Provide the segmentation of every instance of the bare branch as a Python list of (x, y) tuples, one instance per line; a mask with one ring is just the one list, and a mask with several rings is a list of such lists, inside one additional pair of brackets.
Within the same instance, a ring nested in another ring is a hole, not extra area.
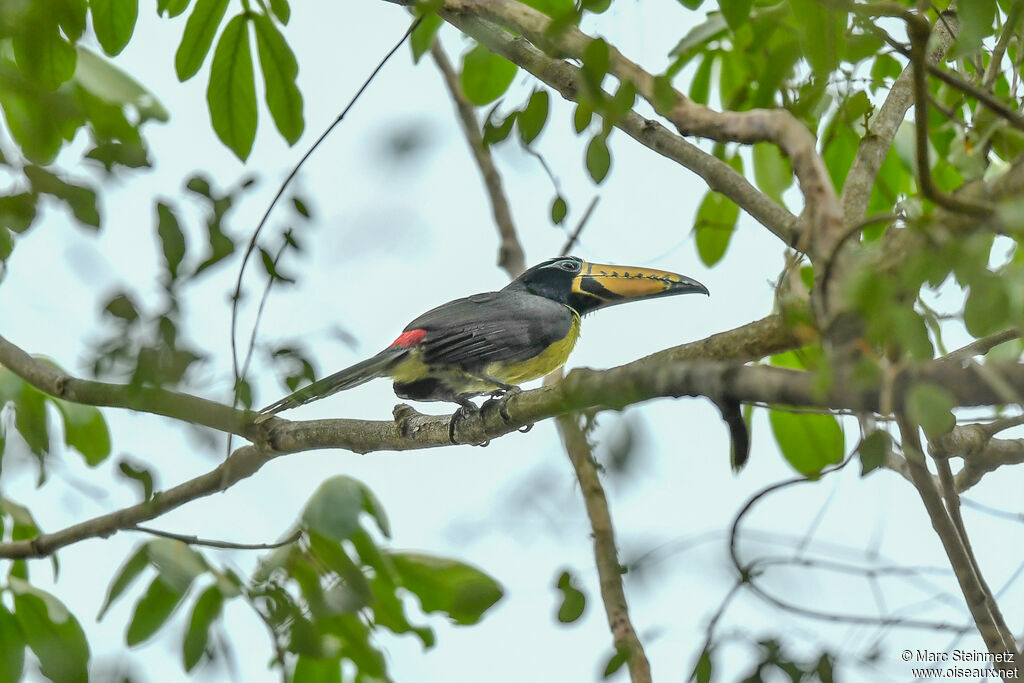
[(137, 525), (125, 529), (131, 531), (137, 531), (160, 537), (178, 540), (189, 545), (203, 546), (221, 549), (254, 550), (274, 549), (297, 542), (302, 536), (302, 530), (298, 529), (281, 541), (271, 543), (251, 544), (246, 544), (200, 538), (194, 535), (179, 534)]
[(564, 256), (568, 255), (575, 245), (580, 235), (587, 224), (599, 200), (599, 195), (595, 195), (577, 224), (577, 226), (569, 236), (560, 251), (560, 255)]
[(524, 251), (518, 237), (500, 175), (495, 167), (489, 147), (485, 144), (479, 129), (475, 109), (463, 92), (457, 75), (439, 41), (435, 39), (431, 46), (431, 54), (443, 76), (444, 81), (455, 104), (463, 132), (483, 179), (501, 240), (499, 247), (498, 264), (513, 279), (519, 276), (526, 268)]
[(1016, 328), (1009, 328), (976, 340), (943, 356), (940, 360), (959, 362), (967, 361), (977, 356), (984, 355), (1000, 344), (1020, 338), (1022, 333)]

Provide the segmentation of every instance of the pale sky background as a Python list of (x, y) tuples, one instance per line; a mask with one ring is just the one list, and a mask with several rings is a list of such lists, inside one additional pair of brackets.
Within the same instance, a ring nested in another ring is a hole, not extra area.
[[(596, 680), (611, 650), (582, 502), (552, 421), (525, 435), (512, 434), (483, 449), (466, 446), (406, 453), (317, 452), (279, 458), (224, 494), (194, 502), (151, 523), (161, 529), (238, 542), (268, 542), (287, 532), (322, 479), (344, 472), (365, 482), (385, 504), (394, 530), (393, 546), (457, 558), (488, 571), (504, 585), (507, 595), (476, 627), (455, 628), (432, 616), (439, 645), (425, 654), (414, 637), (381, 637), (395, 681), (433, 683)], [(298, 182), (314, 213), (314, 222), (296, 227), (306, 250), (282, 265), (282, 271), (301, 274), (299, 286), (276, 289), (265, 312), (261, 342), (303, 339), (325, 374), (378, 351), (418, 314), (449, 299), (504, 286), (507, 277), (495, 265), (497, 240), (487, 200), (437, 71), (429, 59), (414, 67), (407, 46), (387, 66), (351, 114), (305, 166)], [(182, 179), (201, 169), (225, 189), (246, 173), (258, 173), (260, 185), (229, 216), (231, 234), (248, 236), (285, 173), (340, 110), (410, 21), (405, 11), (386, 2), (295, 4), (286, 35), (298, 56), (307, 127), (301, 142), (289, 150), (262, 109), (255, 150), (244, 168), (213, 136), (204, 99), (208, 66), (186, 85), (175, 80), (172, 57), (186, 19), (159, 20), (146, 2), (133, 41), (115, 61), (152, 90), (171, 111), (171, 123), (146, 127), (156, 168), (104, 187), (106, 227), (99, 237), (83, 232), (59, 209), (19, 241), (0, 293), (0, 331), (14, 342), (83, 376), (89, 343), (100, 336), (99, 307), (119, 287), (143, 292), (150, 311), (159, 304), (159, 248), (155, 239), (154, 198), (181, 199)], [(708, 400), (658, 400), (600, 417), (599, 444), (628, 420), (641, 434), (630, 476), (605, 478), (623, 561), (657, 549), (659, 560), (626, 577), (627, 595), (657, 681), (683, 681), (697, 660), (707, 622), (734, 581), (726, 547), (728, 525), (745, 500), (762, 487), (795, 474), (776, 452), (763, 409), (755, 412), (751, 463), (738, 477), (729, 470), (727, 432)], [(656, 267), (684, 273), (708, 285), (712, 297), (678, 297), (614, 308), (589, 317), (568, 367), (609, 367), (761, 318), (772, 311), (772, 283), (782, 265), (783, 246), (763, 228), (744, 215), (725, 259), (711, 271), (699, 263), (690, 233), (704, 188), (699, 178), (615, 132), (610, 178), (595, 190), (582, 165), (586, 140), (572, 135), (570, 107), (554, 97), (548, 127), (535, 143), (560, 179), (573, 226), (595, 192), (602, 198), (574, 253), (589, 260)], [(861, 480), (856, 462), (839, 475), (771, 497), (748, 518), (748, 529), (775, 533), (742, 542), (743, 554), (788, 554), (805, 537), (804, 555), (863, 563), (876, 552), (879, 564), (936, 568), (914, 579), (881, 578), (876, 591), (863, 579), (786, 566), (767, 573), (764, 583), (781, 598), (806, 607), (872, 616), (882, 595), (886, 609), (908, 616), (966, 624), (962, 599), (914, 489), (887, 470)], [(159, 487), (171, 486), (211, 469), (222, 457), (168, 419), (104, 409), (114, 437), (114, 457), (94, 472), (69, 452), (44, 488), (35, 491), (32, 469), (4, 467), (3, 493), (31, 507), (45, 531), (137, 502), (136, 488), (110, 478), (119, 454), (126, 453), (160, 473)], [(140, 681), (182, 680), (181, 637), (193, 596), (157, 637), (139, 648), (126, 649), (123, 633), (146, 578), (98, 624), (94, 620), (113, 573), (144, 535), (123, 533), (64, 548), (55, 588), (47, 562), (32, 563), (32, 580), (53, 590), (77, 615), (89, 635), (95, 673), (121, 665)], [(737, 637), (716, 654), (716, 680), (733, 680), (746, 671), (757, 638), (777, 635), (793, 654), (864, 653), (878, 640), (876, 665), (840, 660), (847, 680), (909, 680), (909, 666), (898, 659), (902, 649), (981, 648), (979, 638), (799, 620), (745, 593), (729, 607), (719, 629)], [(660, 71), (674, 42), (704, 14), (688, 12), (672, 0), (624, 3), (585, 24), (652, 71)], [(566, 234), (550, 225), (548, 210), (554, 191), (538, 163), (511, 143), (494, 149), (530, 264), (558, 253)], [(214, 357), (195, 392), (229, 402), (229, 293), (239, 266), (235, 257), (190, 291), (186, 334)], [(1022, 526), (965, 509), (964, 513), (989, 584), (999, 591), (1019, 567)], [(239, 600), (226, 610), (237, 681), (278, 681), (266, 665), (272, 651), (262, 625)], [(388, 381), (380, 380), (287, 414), (293, 419), (335, 416), (389, 419), (395, 400)], [(555, 579), (566, 567), (577, 574), (589, 599), (585, 617), (570, 626), (557, 623)], [(1005, 468), (972, 491), (969, 498), (1017, 511), (1022, 468)], [(285, 393), (270, 367), (256, 365), (258, 405)], [(257, 552), (202, 550), (207, 557), (250, 572)], [(389, 154), (389, 139), (412, 130), (424, 145), (404, 160)], [(1024, 593), (1015, 583), (1001, 599), (1011, 627), (1020, 629)], [(528, 95), (534, 80), (520, 72), (506, 100), (513, 107)], [(449, 29), (444, 42), (455, 59), (469, 43)], [(219, 663), (201, 670), (204, 680), (225, 680), (230, 670)], [(198, 256), (202, 227), (194, 219), (189, 227), (192, 260)], [(336, 325), (356, 337), (356, 349), (343, 344), (330, 332)], [(256, 297), (250, 297), (240, 327), (247, 339)], [(290, 216), (280, 210), (269, 228), (278, 232)], [(855, 424), (847, 422), (847, 444), (856, 443)], [(965, 338), (953, 329), (948, 344)]]

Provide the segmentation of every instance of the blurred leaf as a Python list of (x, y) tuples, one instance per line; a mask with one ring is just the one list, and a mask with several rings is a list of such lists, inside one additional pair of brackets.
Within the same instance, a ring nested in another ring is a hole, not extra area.
[(270, 9), (282, 24), (287, 25), (290, 20), (291, 12), (290, 6), (288, 0), (270, 0)]
[(246, 161), (252, 148), (257, 126), (257, 110), (254, 77), (248, 30), (249, 18), (247, 14), (239, 14), (230, 20), (221, 35), (214, 53), (207, 92), (207, 100), (213, 128), (222, 142), (232, 150), (241, 161)]
[(594, 96), (600, 95), (603, 81), (610, 67), (610, 56), (608, 44), (602, 38), (597, 38), (590, 41), (584, 49), (582, 56), (583, 64), (581, 68), (581, 73), (585, 82)]
[(586, 152), (586, 167), (591, 177), (596, 184), (600, 184), (606, 177), (610, 169), (611, 159), (607, 144), (605, 134), (598, 134), (593, 137), (588, 145)]
[(183, 641), (183, 662), (186, 672), (190, 672), (200, 660), (207, 646), (210, 626), (220, 615), (224, 598), (223, 594), (216, 584), (206, 589), (197, 600), (193, 609)]
[(171, 18), (178, 16), (183, 13), (190, 3), (190, 0), (157, 0), (157, 13), (159, 17), (166, 13), (166, 15)]
[(774, 436), (784, 457), (797, 471), (806, 476), (816, 476), (825, 466), (841, 462), (844, 452), (844, 438), (838, 421), (833, 415), (809, 414), (800, 414), (777, 410), (769, 410), (769, 418)]
[(21, 680), (24, 666), (25, 649), (27, 644), (18, 624), (16, 617), (0, 601), (0, 683), (16, 683)]
[(577, 104), (574, 113), (573, 123), (576, 133), (581, 133), (589, 126), (593, 116), (593, 108), (582, 102)]
[(20, 71), (35, 84), (41, 88), (52, 91), (71, 78), (75, 71), (76, 55), (74, 47), (61, 36), (58, 23), (48, 14), (44, 17), (33, 13), (31, 19), (32, 25), (29, 30), (15, 32), (12, 41), (14, 58)]
[(861, 475), (863, 476), (883, 466), (892, 447), (892, 439), (888, 433), (880, 430), (876, 430), (867, 435), (861, 444), (859, 449), (861, 465)]
[(307, 503), (302, 515), (303, 523), (330, 539), (338, 541), (349, 539), (361, 528), (359, 517), (360, 511), (366, 511), (373, 516), (385, 536), (390, 536), (390, 528), (383, 509), (377, 499), (367, 487), (356, 479), (340, 474), (323, 482)]
[(557, 615), (558, 620), (563, 623), (571, 623), (581, 618), (586, 606), (586, 595), (574, 585), (576, 579), (567, 571), (563, 571), (557, 580), (556, 587), (562, 594), (562, 599)]
[(181, 601), (184, 596), (182, 592), (171, 587), (158, 575), (153, 580), (144, 594), (137, 603), (126, 633), (126, 645), (133, 646), (139, 644), (153, 635), (167, 620)]
[(129, 168), (142, 168), (151, 166), (146, 150), (142, 145), (132, 144), (126, 144), (119, 142), (102, 142), (91, 149), (85, 156), (101, 163), (108, 173), (117, 165)]
[(178, 276), (178, 269), (186, 254), (186, 241), (177, 219), (171, 207), (163, 202), (157, 202), (157, 215), (158, 223), (157, 230), (170, 279), (174, 281)]
[(29, 179), (35, 192), (48, 194), (62, 200), (71, 210), (78, 222), (85, 226), (99, 229), (100, 225), (100, 217), (96, 192), (91, 188), (70, 183), (64, 181), (52, 173), (34, 165), (29, 165), (24, 168), (25, 174)]
[(460, 78), (460, 84), (468, 100), (478, 106), (488, 104), (504, 94), (514, 79), (518, 69), (516, 65), (502, 57), (493, 53), (481, 44), (477, 44), (473, 49), (464, 56)]
[(696, 103), (707, 105), (709, 100), (710, 86), (710, 81), (713, 67), (716, 55), (714, 53), (705, 55), (692, 80), (689, 94), (691, 99)]
[(198, 72), (212, 44), (218, 28), (225, 14), (229, 0), (197, 0), (185, 26), (181, 41), (175, 56), (175, 67), (178, 79), (183, 82), (189, 79)]
[(45, 405), (47, 396), (27, 383), (22, 383), (19, 394), (14, 398), (15, 422), (15, 427), (27, 444), (32, 452), (38, 456), (44, 455), (49, 449), (49, 437), (47, 416)]
[(917, 382), (911, 387), (906, 396), (905, 403), (907, 413), (911, 420), (920, 426), (929, 438), (940, 436), (952, 430), (956, 423), (956, 417), (951, 413), (956, 404), (954, 396), (944, 388), (937, 385), (924, 382)]
[[(0, 262), (6, 261), (12, 253), (14, 245), (13, 235), (7, 227), (0, 225)], [(2, 442), (0, 442), (0, 454), (2, 454)]]
[(36, 195), (26, 192), (0, 197), (0, 225), (16, 233), (24, 233), (32, 224), (37, 216)]
[(153, 119), (165, 122), (169, 119), (169, 113), (151, 92), (126, 73), (109, 61), (84, 47), (77, 46), (77, 65), (73, 80), (94, 95), (110, 103), (120, 105), (131, 105), (137, 109), (141, 120)]
[(960, 32), (956, 42), (951, 51), (950, 58), (960, 57), (978, 50), (982, 47), (982, 39), (992, 33), (996, 12), (996, 0), (974, 0), (957, 6), (957, 13), (960, 20)]
[(969, 333), (975, 337), (982, 337), (1006, 328), (1010, 322), (1011, 306), (1010, 296), (1006, 284), (1003, 279), (986, 271), (984, 275), (971, 281), (964, 311), (964, 322)]
[(208, 570), (208, 566), (201, 554), (185, 543), (174, 539), (164, 538), (159, 538), (147, 543), (147, 552), (149, 560), (158, 570), (161, 577), (171, 590), (184, 594), (196, 578)]
[(739, 208), (733, 201), (719, 193), (708, 190), (697, 212), (694, 228), (697, 250), (702, 262), (706, 265), (711, 266), (719, 262), (725, 254), (739, 218)]
[[(670, 55), (679, 59), (682, 64), (686, 63), (696, 55), (706, 51), (709, 42), (725, 37), (730, 27), (724, 14), (713, 13), (706, 20), (690, 29), (671, 51)], [(709, 59), (711, 55), (706, 53), (705, 60)], [(750, 3), (745, 3), (748, 11)], [(743, 1), (736, 4), (743, 5)]]
[(41, 673), (53, 681), (86, 681), (88, 676), (89, 647), (84, 633), (77, 620), (56, 597), (29, 584), (20, 578), (12, 576), (7, 580), (14, 595), (15, 617), (26, 642), (38, 659)]
[(294, 672), (291, 680), (303, 683), (341, 683), (341, 663), (339, 658), (327, 659), (319, 659), (301, 654), (296, 661)]
[(440, 27), (444, 23), (440, 16), (435, 13), (431, 13), (423, 16), (421, 23), (413, 31), (409, 38), (413, 56), (414, 63), (418, 63), (421, 58), (430, 48)]
[(730, 29), (735, 31), (746, 22), (753, 4), (753, 0), (720, 0), (719, 4), (722, 14)]
[(567, 214), (567, 204), (564, 198), (559, 195), (553, 200), (550, 211), (552, 223), (558, 225), (562, 224)]
[(104, 307), (104, 311), (109, 314), (130, 323), (138, 319), (139, 315), (137, 307), (128, 294), (124, 293), (119, 293), (111, 298)]
[(147, 501), (151, 499), (154, 491), (154, 481), (152, 473), (145, 467), (138, 467), (132, 464), (129, 460), (122, 458), (118, 464), (119, 471), (126, 477), (138, 483), (142, 489), (142, 497), (143, 501)]
[(86, 26), (87, 4), (85, 0), (54, 0), (51, 4), (52, 11), (65, 35), (74, 43), (80, 39)]
[(574, 5), (572, 0), (524, 0), (524, 4), (529, 6), (552, 17), (560, 17), (573, 10)]
[(700, 657), (689, 679), (690, 683), (710, 683), (713, 672), (713, 662), (711, 658), (711, 648), (705, 648), (701, 653)]
[(549, 103), (549, 96), (546, 90), (536, 90), (531, 96), (526, 107), (520, 112), (517, 118), (517, 124), (522, 141), (528, 145), (538, 136), (543, 129), (548, 117)]
[(254, 14), (252, 18), (264, 81), (266, 102), (280, 134), (291, 144), (295, 144), (304, 130), (303, 107), (303, 100), (296, 84), (298, 66), (294, 55), (284, 37), (273, 23), (266, 15)]
[(457, 623), (465, 625), (477, 623), (485, 612), (503, 596), (503, 590), (496, 581), (476, 568), (454, 560), (407, 552), (391, 552), (389, 556), (404, 587), (419, 597), (422, 608), (425, 612), (444, 612)]
[(847, 15), (845, 11), (834, 9), (824, 6), (816, 0), (789, 0), (791, 11), (797, 27), (801, 45), (805, 56), (815, 73), (820, 75), (829, 73), (836, 69), (844, 53)]
[(119, 54), (131, 39), (138, 16), (138, 0), (90, 0), (93, 28), (99, 42), (107, 54), (113, 56)]
[(625, 647), (616, 649), (616, 650), (607, 661), (602, 673), (602, 678), (606, 679), (610, 677), (620, 669), (629, 659), (629, 652)]
[(111, 442), (109, 429), (101, 411), (97, 407), (74, 403), (55, 398), (50, 398), (63, 416), (65, 443), (79, 451), (89, 466), (94, 467), (100, 464), (111, 454)]
[(122, 566), (111, 583), (106, 597), (97, 616), (97, 621), (102, 620), (108, 609), (138, 577), (148, 564), (147, 546), (141, 544)]
[(784, 190), (791, 186), (794, 178), (789, 159), (782, 154), (777, 145), (770, 143), (757, 143), (753, 147), (754, 176), (758, 186), (762, 191), (781, 205)]

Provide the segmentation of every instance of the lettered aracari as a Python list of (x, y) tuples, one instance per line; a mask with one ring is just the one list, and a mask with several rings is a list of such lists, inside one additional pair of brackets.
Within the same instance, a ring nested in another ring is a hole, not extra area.
[(703, 284), (682, 275), (660, 270), (589, 263), (575, 257), (549, 259), (531, 268), (502, 289), (461, 298), (432, 309), (409, 323), (393, 343), (376, 355), (304, 387), (259, 411), (256, 422), (261, 422), (278, 413), (360, 385), (376, 377), (391, 377), (397, 397), (419, 401), (451, 401), (460, 405), (448, 428), (452, 443), (457, 419), (480, 409), (469, 399), (486, 394), (497, 396), (518, 390), (518, 384), (542, 377), (564, 364), (578, 339), (581, 317), (598, 309), (624, 302), (690, 293), (710, 293)]

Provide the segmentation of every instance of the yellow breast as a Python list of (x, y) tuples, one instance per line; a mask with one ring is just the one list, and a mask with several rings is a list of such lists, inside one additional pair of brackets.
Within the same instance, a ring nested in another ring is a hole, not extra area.
[(563, 365), (572, 351), (578, 339), (580, 330), (580, 316), (573, 310), (573, 317), (569, 332), (564, 338), (550, 345), (535, 357), (516, 363), (507, 363), (499, 362), (489, 365), (486, 369), (486, 374), (509, 384), (516, 385), (542, 377)]

